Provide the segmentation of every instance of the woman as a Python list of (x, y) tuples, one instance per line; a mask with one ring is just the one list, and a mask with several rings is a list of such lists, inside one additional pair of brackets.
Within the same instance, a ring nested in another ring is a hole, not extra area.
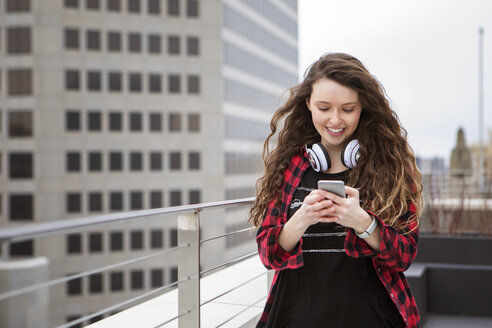
[[(290, 89), (289, 100), (274, 114), (271, 124), (271, 132), (264, 145), (265, 174), (257, 183), (257, 197), (251, 210), (251, 219), (258, 228), (257, 239), (260, 258), (267, 268), (276, 270), (269, 296), (257, 327), (418, 327), (419, 317), (416, 304), (403, 273), (411, 264), (417, 252), (419, 216), (422, 204), (421, 189), (421, 175), (416, 165), (415, 157), (406, 140), (406, 132), (391, 109), (380, 84), (357, 59), (348, 54), (325, 54), (309, 68), (303, 82)], [(345, 182), (346, 198), (317, 188), (317, 180), (341, 180)], [(269, 146), (275, 136), (277, 142), (271, 152)], [(277, 128), (282, 119), (282, 127), (277, 136)]]

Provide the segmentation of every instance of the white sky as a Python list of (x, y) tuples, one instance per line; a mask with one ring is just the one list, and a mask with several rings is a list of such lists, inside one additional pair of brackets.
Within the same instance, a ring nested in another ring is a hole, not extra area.
[(486, 128), (492, 128), (492, 1), (488, 0), (342, 0), (298, 0), (299, 22), (300, 70), (302, 75), (309, 65), (325, 52), (346, 52), (360, 59), (370, 71), (384, 86), (393, 108), (398, 114), (403, 126), (407, 129), (409, 141), (416, 154), (424, 157), (441, 156), (448, 160), (456, 141), (456, 132), (459, 127), (464, 127), (466, 140), (469, 145), (478, 142), (478, 30), (481, 25), (485, 29), (484, 44), (484, 119)]

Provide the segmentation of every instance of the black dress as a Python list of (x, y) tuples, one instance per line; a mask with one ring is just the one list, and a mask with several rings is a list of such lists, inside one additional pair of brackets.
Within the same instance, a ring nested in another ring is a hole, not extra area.
[[(303, 252), (304, 264), (302, 268), (282, 270), (279, 274), (277, 284), (277, 289), (266, 327), (338, 327), (342, 328), (359, 327), (405, 327), (402, 319), (395, 306), (377, 275), (369, 257), (355, 258), (350, 257), (344, 253), (344, 243), (346, 228), (336, 223), (319, 223), (308, 228), (303, 238)], [(317, 187), (317, 180), (348, 180), (348, 171), (335, 174), (317, 173), (310, 168), (306, 172), (294, 195), (294, 199), (289, 210), (288, 217), (292, 216), (312, 189)]]

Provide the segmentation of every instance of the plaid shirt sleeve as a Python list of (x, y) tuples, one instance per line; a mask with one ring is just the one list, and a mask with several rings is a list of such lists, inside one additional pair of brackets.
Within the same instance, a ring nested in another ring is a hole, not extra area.
[(294, 156), (284, 175), (284, 182), (280, 212), (276, 206), (274, 199), (270, 202), (265, 213), (262, 223), (257, 232), (256, 240), (257, 238), (258, 252), (261, 260), (267, 269), (272, 269), (277, 270), (298, 268), (303, 265), (302, 248), (302, 238), (293, 250), (289, 252), (285, 251), (280, 245), (278, 241), (280, 233), (287, 220), (288, 206), (291, 203), (294, 192), (301, 179), (303, 173), (309, 165), (300, 155)]

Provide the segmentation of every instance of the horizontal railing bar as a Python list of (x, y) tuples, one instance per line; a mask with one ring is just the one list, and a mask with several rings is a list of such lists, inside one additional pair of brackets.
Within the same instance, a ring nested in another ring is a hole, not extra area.
[(215, 270), (228, 265), (231, 264), (239, 262), (243, 260), (251, 257), (259, 253), (256, 251), (251, 253), (250, 253), (241, 257), (228, 261), (216, 266), (206, 270), (200, 272), (200, 276)]
[(266, 298), (266, 296), (264, 296), (259, 299), (234, 315), (222, 323), (215, 327), (220, 327), (232, 320), (244, 312), (248, 310), (252, 307)]
[(189, 244), (187, 244), (159, 252), (140, 257), (140, 258), (133, 259), (110, 265), (96, 269), (76, 274), (61, 278), (54, 279), (49, 281), (40, 283), (25, 287), (14, 290), (0, 294), (0, 300), (1, 300), (17, 296), (51, 286), (69, 281), (75, 279), (87, 276), (93, 274), (109, 270), (118, 267), (134, 263), (140, 261), (148, 259), (154, 257), (159, 256), (179, 250), (179, 249), (189, 247)]
[(174, 282), (165, 286), (160, 287), (151, 291), (128, 300), (122, 302), (99, 311), (94, 313), (77, 319), (57, 327), (58, 328), (67, 328), (73, 325), (81, 323), (86, 320), (108, 312), (122, 307), (126, 305), (147, 297), (164, 290), (176, 285), (182, 282), (190, 279), (190, 277), (188, 276), (180, 280)]
[(202, 306), (203, 306), (225, 295), (241, 287), (258, 278), (268, 273), (268, 271), (266, 271), (236, 286), (204, 302), (199, 305)]
[(179, 314), (176, 316), (158, 325), (153, 327), (154, 328), (162, 327), (163, 326), (183, 316), (191, 312), (192, 311), (188, 309), (186, 312)]
[(18, 227), (7, 228), (0, 230), (0, 242), (7, 240), (11, 242), (23, 241), (41, 235), (53, 235), (60, 234), (64, 231), (102, 224), (141, 219), (149, 216), (160, 215), (167, 215), (187, 213), (224, 207), (240, 206), (249, 204), (253, 202), (254, 197), (240, 199), (179, 206), (137, 211), (107, 214), (89, 217), (40, 223), (35, 223)]
[(217, 239), (229, 236), (231, 235), (240, 233), (253, 230), (254, 229), (256, 229), (253, 227), (249, 227), (251, 228), (247, 228), (235, 231), (221, 235), (213, 237), (206, 239), (200, 241), (200, 243), (203, 243), (211, 241)]

